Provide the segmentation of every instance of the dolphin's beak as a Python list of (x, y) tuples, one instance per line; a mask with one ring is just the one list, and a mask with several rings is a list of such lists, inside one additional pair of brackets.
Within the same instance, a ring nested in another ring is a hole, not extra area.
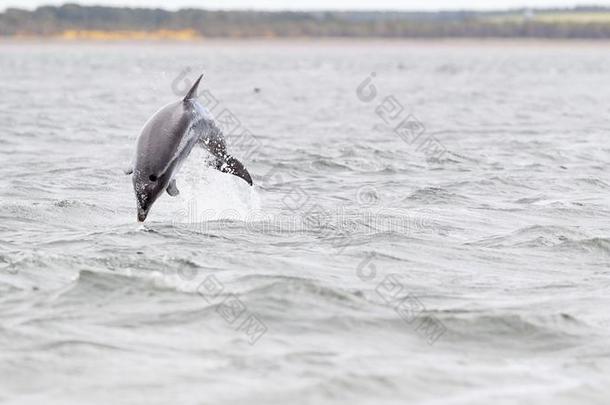
[(144, 222), (147, 217), (148, 213), (148, 211), (146, 210), (138, 209), (138, 215), (137, 213), (138, 221), (140, 222)]

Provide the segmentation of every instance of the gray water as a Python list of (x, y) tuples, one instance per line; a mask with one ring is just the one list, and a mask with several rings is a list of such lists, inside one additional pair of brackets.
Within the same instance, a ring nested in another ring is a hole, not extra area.
[[(610, 317), (609, 313), (610, 211), (609, 207), (610, 57), (607, 44), (342, 42), (204, 42), (193, 44), (4, 43), (0, 43), (0, 402), (19, 404), (243, 404), (405, 404), (584, 404), (607, 404), (610, 393)], [(141, 125), (160, 107), (179, 98), (199, 72), (206, 72), (199, 97), (223, 123), (231, 151), (252, 173), (256, 187), (207, 167), (205, 152), (196, 150), (178, 177), (179, 197), (161, 196), (144, 225), (138, 225), (131, 179), (121, 172), (128, 165)]]

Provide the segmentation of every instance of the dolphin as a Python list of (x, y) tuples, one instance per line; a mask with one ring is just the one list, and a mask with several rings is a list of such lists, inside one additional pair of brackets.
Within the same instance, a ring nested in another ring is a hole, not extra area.
[(242, 163), (228, 153), (223, 135), (209, 110), (197, 101), (197, 89), (203, 76), (201, 74), (183, 99), (164, 106), (146, 122), (136, 142), (136, 152), (132, 165), (124, 171), (127, 175), (131, 175), (137, 203), (137, 220), (142, 223), (148, 215), (152, 206), (164, 191), (175, 198), (179, 193), (175, 177), (184, 161), (190, 154), (195, 145), (199, 145), (208, 151), (214, 158), (212, 166), (222, 172), (235, 175), (245, 180), (251, 187), (253, 183), (252, 178)]

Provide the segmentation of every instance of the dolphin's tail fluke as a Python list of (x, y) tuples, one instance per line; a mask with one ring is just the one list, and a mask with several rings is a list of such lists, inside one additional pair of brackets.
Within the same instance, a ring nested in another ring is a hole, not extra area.
[(241, 178), (246, 181), (249, 185), (253, 186), (253, 181), (249, 173), (242, 163), (238, 160), (232, 156), (226, 155), (224, 159), (218, 158), (216, 160), (215, 168), (221, 172), (231, 174)]
[(189, 91), (186, 95), (183, 100), (185, 102), (193, 99), (197, 97), (197, 89), (200, 82), (203, 76), (203, 74), (201, 74), (197, 80), (195, 82)]

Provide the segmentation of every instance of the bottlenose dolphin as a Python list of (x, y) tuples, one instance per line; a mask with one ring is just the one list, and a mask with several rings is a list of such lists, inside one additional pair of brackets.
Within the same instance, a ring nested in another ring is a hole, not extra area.
[(183, 162), (190, 154), (194, 146), (198, 144), (211, 153), (214, 158), (213, 167), (222, 172), (236, 175), (252, 185), (252, 178), (242, 163), (228, 153), (222, 131), (218, 128), (210, 111), (196, 100), (197, 89), (203, 75), (201, 75), (183, 99), (164, 106), (151, 117), (145, 124), (137, 140), (134, 161), (131, 167), (125, 170), (125, 174), (131, 174), (137, 202), (137, 218), (141, 223), (145, 220), (153, 204), (165, 190), (171, 197), (179, 194), (175, 178)]

